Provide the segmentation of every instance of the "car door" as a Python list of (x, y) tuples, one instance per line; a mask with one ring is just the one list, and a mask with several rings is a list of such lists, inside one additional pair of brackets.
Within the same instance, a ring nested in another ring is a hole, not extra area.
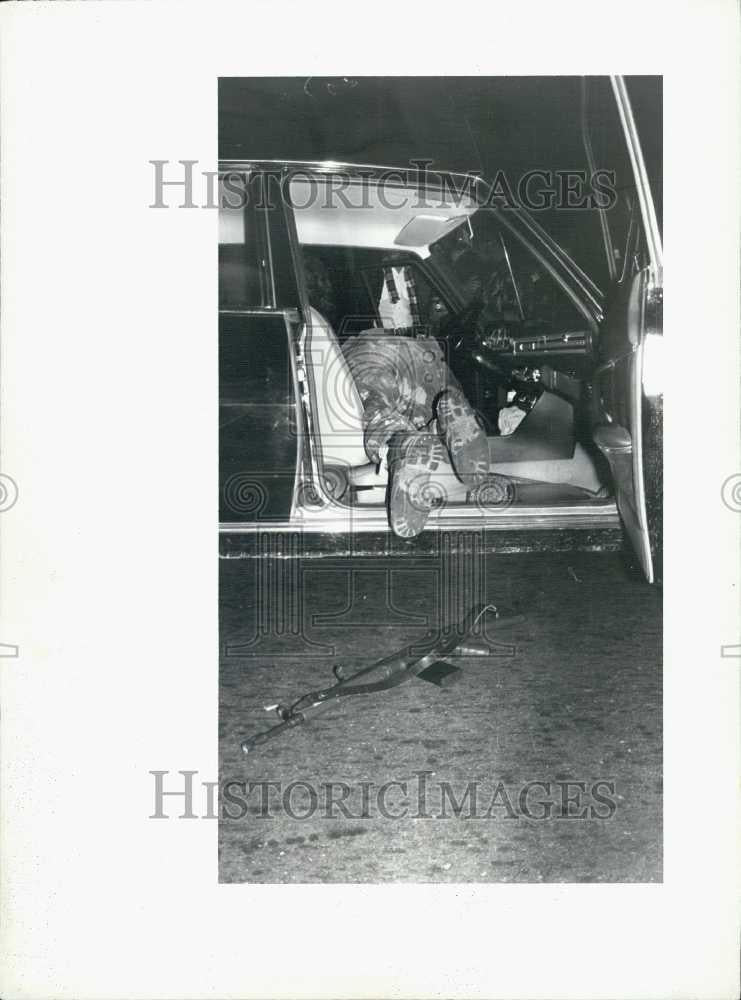
[[(615, 171), (614, 202), (600, 211), (599, 218), (609, 280), (598, 350), (598, 365), (594, 379), (593, 433), (595, 442), (610, 465), (616, 493), (616, 501), (626, 533), (647, 581), (654, 582), (661, 579), (662, 507), (662, 440), (663, 406), (661, 379), (663, 270), (662, 241), (655, 201), (660, 186), (659, 155), (654, 160), (653, 188), (641, 146), (627, 79), (618, 76), (609, 78), (584, 78), (582, 94), (582, 127), (585, 150), (591, 171), (603, 168)], [(654, 124), (660, 137), (660, 92), (657, 83), (641, 78), (641, 97), (653, 96)]]
[(292, 342), (298, 301), (292, 263), (286, 260), (287, 244), (282, 204), (269, 202), (264, 191), (265, 176), (237, 166), (224, 165), (220, 171), (219, 236), (219, 521), (225, 532), (256, 522), (289, 524), (295, 502), (296, 483), (301, 456), (300, 413)]

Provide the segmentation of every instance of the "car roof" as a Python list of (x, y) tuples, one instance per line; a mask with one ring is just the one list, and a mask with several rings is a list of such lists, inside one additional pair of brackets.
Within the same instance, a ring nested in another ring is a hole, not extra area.
[(399, 167), (337, 163), (333, 161), (221, 161), (221, 174), (259, 171), (279, 173), (290, 193), (299, 241), (303, 244), (411, 251), (422, 257), (429, 256), (432, 244), (462, 224), (476, 212), (482, 200), (483, 184), (477, 175), (433, 172), (420, 161), (413, 166)]

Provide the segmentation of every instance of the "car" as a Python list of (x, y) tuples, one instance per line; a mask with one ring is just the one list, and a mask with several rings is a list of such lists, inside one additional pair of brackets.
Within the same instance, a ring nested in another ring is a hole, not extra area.
[[(525, 547), (546, 547), (568, 537), (570, 545), (596, 547), (624, 537), (648, 582), (661, 579), (662, 457), (662, 244), (656, 209), (626, 83), (616, 77), (585, 81), (582, 96), (583, 143), (592, 172), (584, 190), (600, 223), (608, 287), (601, 288), (498, 178), (434, 169), (423, 160), (399, 167), (330, 161), (223, 159), (219, 165), (220, 534), (222, 554), (236, 554), (252, 539), (290, 533), (337, 552), (337, 538), (382, 539), (390, 533), (386, 504), (387, 468), (370, 462), (363, 444), (363, 405), (347, 361), (347, 346), (361, 336), (370, 345), (390, 327), (436, 338), (487, 434), (490, 463), (488, 480), (472, 489), (450, 474), (434, 480), (435, 501), (422, 539), (459, 531), (484, 533), (494, 549), (516, 536)], [(603, 143), (598, 129), (606, 122), (605, 99), (620, 130)]]

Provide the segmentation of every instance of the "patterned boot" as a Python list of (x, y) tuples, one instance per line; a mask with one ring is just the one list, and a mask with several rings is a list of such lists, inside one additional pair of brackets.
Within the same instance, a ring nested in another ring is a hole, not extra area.
[(448, 389), (438, 397), (436, 411), (438, 431), (450, 455), (451, 462), (456, 475), (464, 484), (472, 486), (483, 481), (489, 473), (489, 448), (486, 433), (474, 411), (460, 389)]
[(389, 475), (389, 485), (387, 497), (389, 522), (394, 533), (401, 538), (413, 538), (420, 534), (426, 524), (431, 508), (443, 502), (442, 487), (429, 479), (438, 471), (450, 468), (444, 448), (438, 436), (425, 431), (412, 433), (400, 433), (395, 435), (389, 443), (388, 461)]

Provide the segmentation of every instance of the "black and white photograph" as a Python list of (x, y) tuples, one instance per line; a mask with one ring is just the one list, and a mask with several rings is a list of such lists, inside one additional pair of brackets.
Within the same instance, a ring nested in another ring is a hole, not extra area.
[(13, 0), (0, 4), (0, 997), (18, 1000), (734, 1000), (739, 994), (739, 700), (741, 525), (741, 20), (736, 0), (624, 0), (618, 9), (535, 0), (433, 7), (178, 0)]
[(662, 879), (662, 81), (660, 77), (562, 77), (219, 79), (220, 788), (220, 879), (231, 882), (366, 882), (389, 881), (657, 882)]

